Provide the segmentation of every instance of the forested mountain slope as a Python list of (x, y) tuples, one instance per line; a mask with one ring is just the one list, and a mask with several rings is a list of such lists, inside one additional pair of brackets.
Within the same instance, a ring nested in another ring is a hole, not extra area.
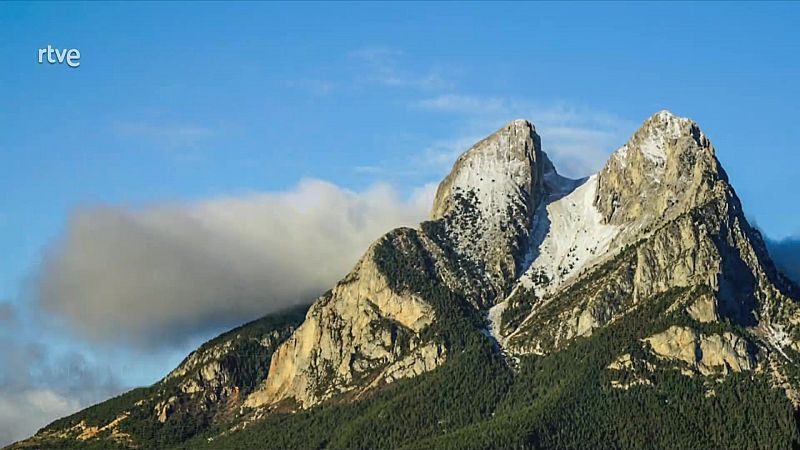
[(56, 422), (15, 447), (244, 448), (788, 448), (799, 445), (800, 323), (798, 288), (775, 269), (760, 234), (749, 225), (710, 140), (695, 122), (664, 111), (652, 115), (595, 175), (576, 181), (561, 176), (542, 150), (541, 140), (530, 121), (515, 120), (463, 153), (438, 189), (430, 219), (418, 227), (393, 230), (371, 245), (350, 273), (313, 303), (302, 318), (300, 310), (254, 322), (206, 343), (156, 386), (135, 390)]

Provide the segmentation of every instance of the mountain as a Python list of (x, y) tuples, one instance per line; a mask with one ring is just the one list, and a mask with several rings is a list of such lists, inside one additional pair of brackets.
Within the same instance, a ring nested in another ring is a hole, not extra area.
[(548, 158), (532, 123), (516, 119), (463, 153), (438, 188), (430, 218), (415, 228), (397, 228), (374, 242), (348, 275), (308, 307), (254, 321), (204, 344), (161, 381), (148, 388), (137, 389), (53, 423), (12, 448), (763, 448), (800, 447), (800, 290), (774, 267), (760, 233), (751, 227), (706, 134), (693, 121), (662, 111), (648, 118), (597, 174), (577, 181), (561, 176)]

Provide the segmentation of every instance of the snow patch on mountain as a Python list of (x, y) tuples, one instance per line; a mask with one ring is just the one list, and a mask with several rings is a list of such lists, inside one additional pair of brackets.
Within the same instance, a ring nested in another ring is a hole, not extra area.
[(499, 347), (504, 347), (505, 343), (501, 329), (502, 315), (507, 306), (507, 301), (503, 301), (498, 303), (490, 308), (487, 313), (487, 319), (488, 323), (487, 330), (488, 335), (496, 341)]
[(451, 187), (456, 191), (474, 191), (478, 201), (477, 205), (485, 217), (495, 216), (499, 213), (506, 213), (506, 208), (513, 200), (519, 191), (519, 187), (530, 182), (530, 161), (516, 157), (510, 152), (498, 148), (493, 151), (484, 151), (472, 153), (462, 169), (458, 171)]
[(666, 110), (662, 110), (651, 117), (644, 125), (631, 142), (624, 145), (614, 152), (614, 156), (622, 165), (626, 166), (632, 150), (640, 152), (642, 156), (656, 167), (664, 168), (667, 158), (666, 149), (670, 140), (679, 138), (683, 135), (685, 126), (692, 123), (690, 119), (679, 117)]
[(792, 363), (794, 361), (789, 357), (784, 350), (784, 347), (789, 347), (792, 343), (792, 339), (780, 324), (769, 324), (764, 327), (766, 332), (765, 336), (768, 342), (785, 358)]
[(658, 166), (663, 166), (666, 160), (665, 143), (662, 135), (655, 135), (652, 139), (648, 139), (641, 143), (639, 148), (643, 155), (650, 161), (654, 163)]
[[(534, 224), (532, 244), (532, 262), (518, 282), (526, 288), (537, 288), (537, 293), (550, 293), (591, 265), (606, 254), (613, 240), (620, 233), (620, 227), (603, 223), (602, 216), (594, 204), (597, 187), (597, 175), (593, 175), (581, 183), (580, 180), (571, 180), (555, 175), (560, 178), (555, 186), (548, 183), (548, 187), (553, 187), (547, 203), (537, 210)], [(568, 195), (563, 192), (573, 186)]]

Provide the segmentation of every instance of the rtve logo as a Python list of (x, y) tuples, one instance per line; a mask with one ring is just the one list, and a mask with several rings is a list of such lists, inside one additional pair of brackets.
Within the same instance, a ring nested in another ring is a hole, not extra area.
[(77, 49), (65, 49), (61, 50), (52, 48), (52, 46), (48, 44), (47, 48), (42, 48), (38, 49), (38, 63), (43, 65), (46, 53), (46, 61), (50, 64), (62, 64), (66, 63), (70, 68), (76, 68), (80, 66), (80, 51)]

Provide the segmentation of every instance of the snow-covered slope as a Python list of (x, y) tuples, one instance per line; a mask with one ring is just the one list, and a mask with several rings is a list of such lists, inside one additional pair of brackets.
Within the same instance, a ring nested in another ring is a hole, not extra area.
[[(618, 235), (621, 227), (603, 223), (601, 215), (594, 204), (597, 185), (597, 175), (581, 181), (569, 180), (556, 175), (546, 181), (548, 186), (553, 188), (547, 202), (539, 207), (535, 216), (531, 252), (531, 263), (518, 282), (527, 288), (535, 287), (543, 294), (553, 292), (565, 282), (606, 255), (613, 239)], [(563, 191), (577, 185), (565, 195)], [(558, 182), (554, 186), (547, 182), (552, 180)]]
[[(530, 244), (523, 263), (524, 271), (515, 284), (510, 294), (488, 310), (487, 317), (488, 322), (487, 331), (496, 340), (500, 347), (504, 347), (507, 340), (513, 332), (503, 335), (502, 318), (511, 298), (515, 296), (519, 289), (533, 290), (539, 299), (556, 291), (583, 271), (590, 268), (614, 251), (614, 240), (623, 228), (617, 225), (606, 224), (594, 203), (597, 189), (597, 174), (577, 181), (559, 175), (551, 166), (545, 169), (544, 182), (547, 194), (533, 215)], [(529, 314), (535, 314), (535, 309)]]
[[(614, 152), (608, 165), (601, 172), (579, 180), (569, 179), (558, 174), (544, 152), (542, 158), (544, 189), (545, 194), (534, 210), (531, 220), (529, 245), (522, 261), (522, 270), (509, 295), (497, 302), (488, 313), (488, 330), (502, 346), (516, 330), (504, 329), (503, 314), (509, 303), (521, 289), (533, 293), (533, 297), (543, 301), (532, 306), (527, 318), (534, 316), (540, 307), (584, 272), (617, 253), (624, 245), (642, 234), (651, 222), (659, 219), (658, 214), (639, 213), (647, 203), (659, 203), (656, 193), (671, 192), (664, 202), (668, 205), (674, 204), (672, 197), (678, 197), (679, 190), (687, 184), (683, 179), (689, 175), (673, 167), (675, 141), (696, 135), (702, 143), (706, 138), (691, 120), (678, 117), (667, 111), (660, 111), (647, 120), (630, 141)], [(618, 185), (636, 184), (628, 188), (628, 195), (622, 198), (614, 191), (599, 192), (603, 175), (608, 189), (611, 171), (620, 179)], [(624, 206), (631, 211), (614, 218), (613, 210)], [(601, 203), (611, 210), (612, 214), (604, 214), (600, 207)], [(681, 178), (680, 183), (671, 183), (672, 178)], [(685, 160), (694, 161), (694, 157), (690, 154)], [(630, 177), (618, 174), (632, 172)]]
[(451, 172), (438, 187), (430, 218), (441, 223), (442, 237), (448, 242), (440, 242), (475, 270), (469, 277), (491, 286), (487, 295), (476, 302), (484, 306), (493, 305), (498, 295), (504, 295), (518, 277), (525, 265), (523, 261), (530, 237), (532, 214), (544, 195), (543, 169), (545, 162), (540, 147), (540, 140), (532, 124), (526, 120), (516, 120), (503, 127), (465, 152), (455, 163)]

